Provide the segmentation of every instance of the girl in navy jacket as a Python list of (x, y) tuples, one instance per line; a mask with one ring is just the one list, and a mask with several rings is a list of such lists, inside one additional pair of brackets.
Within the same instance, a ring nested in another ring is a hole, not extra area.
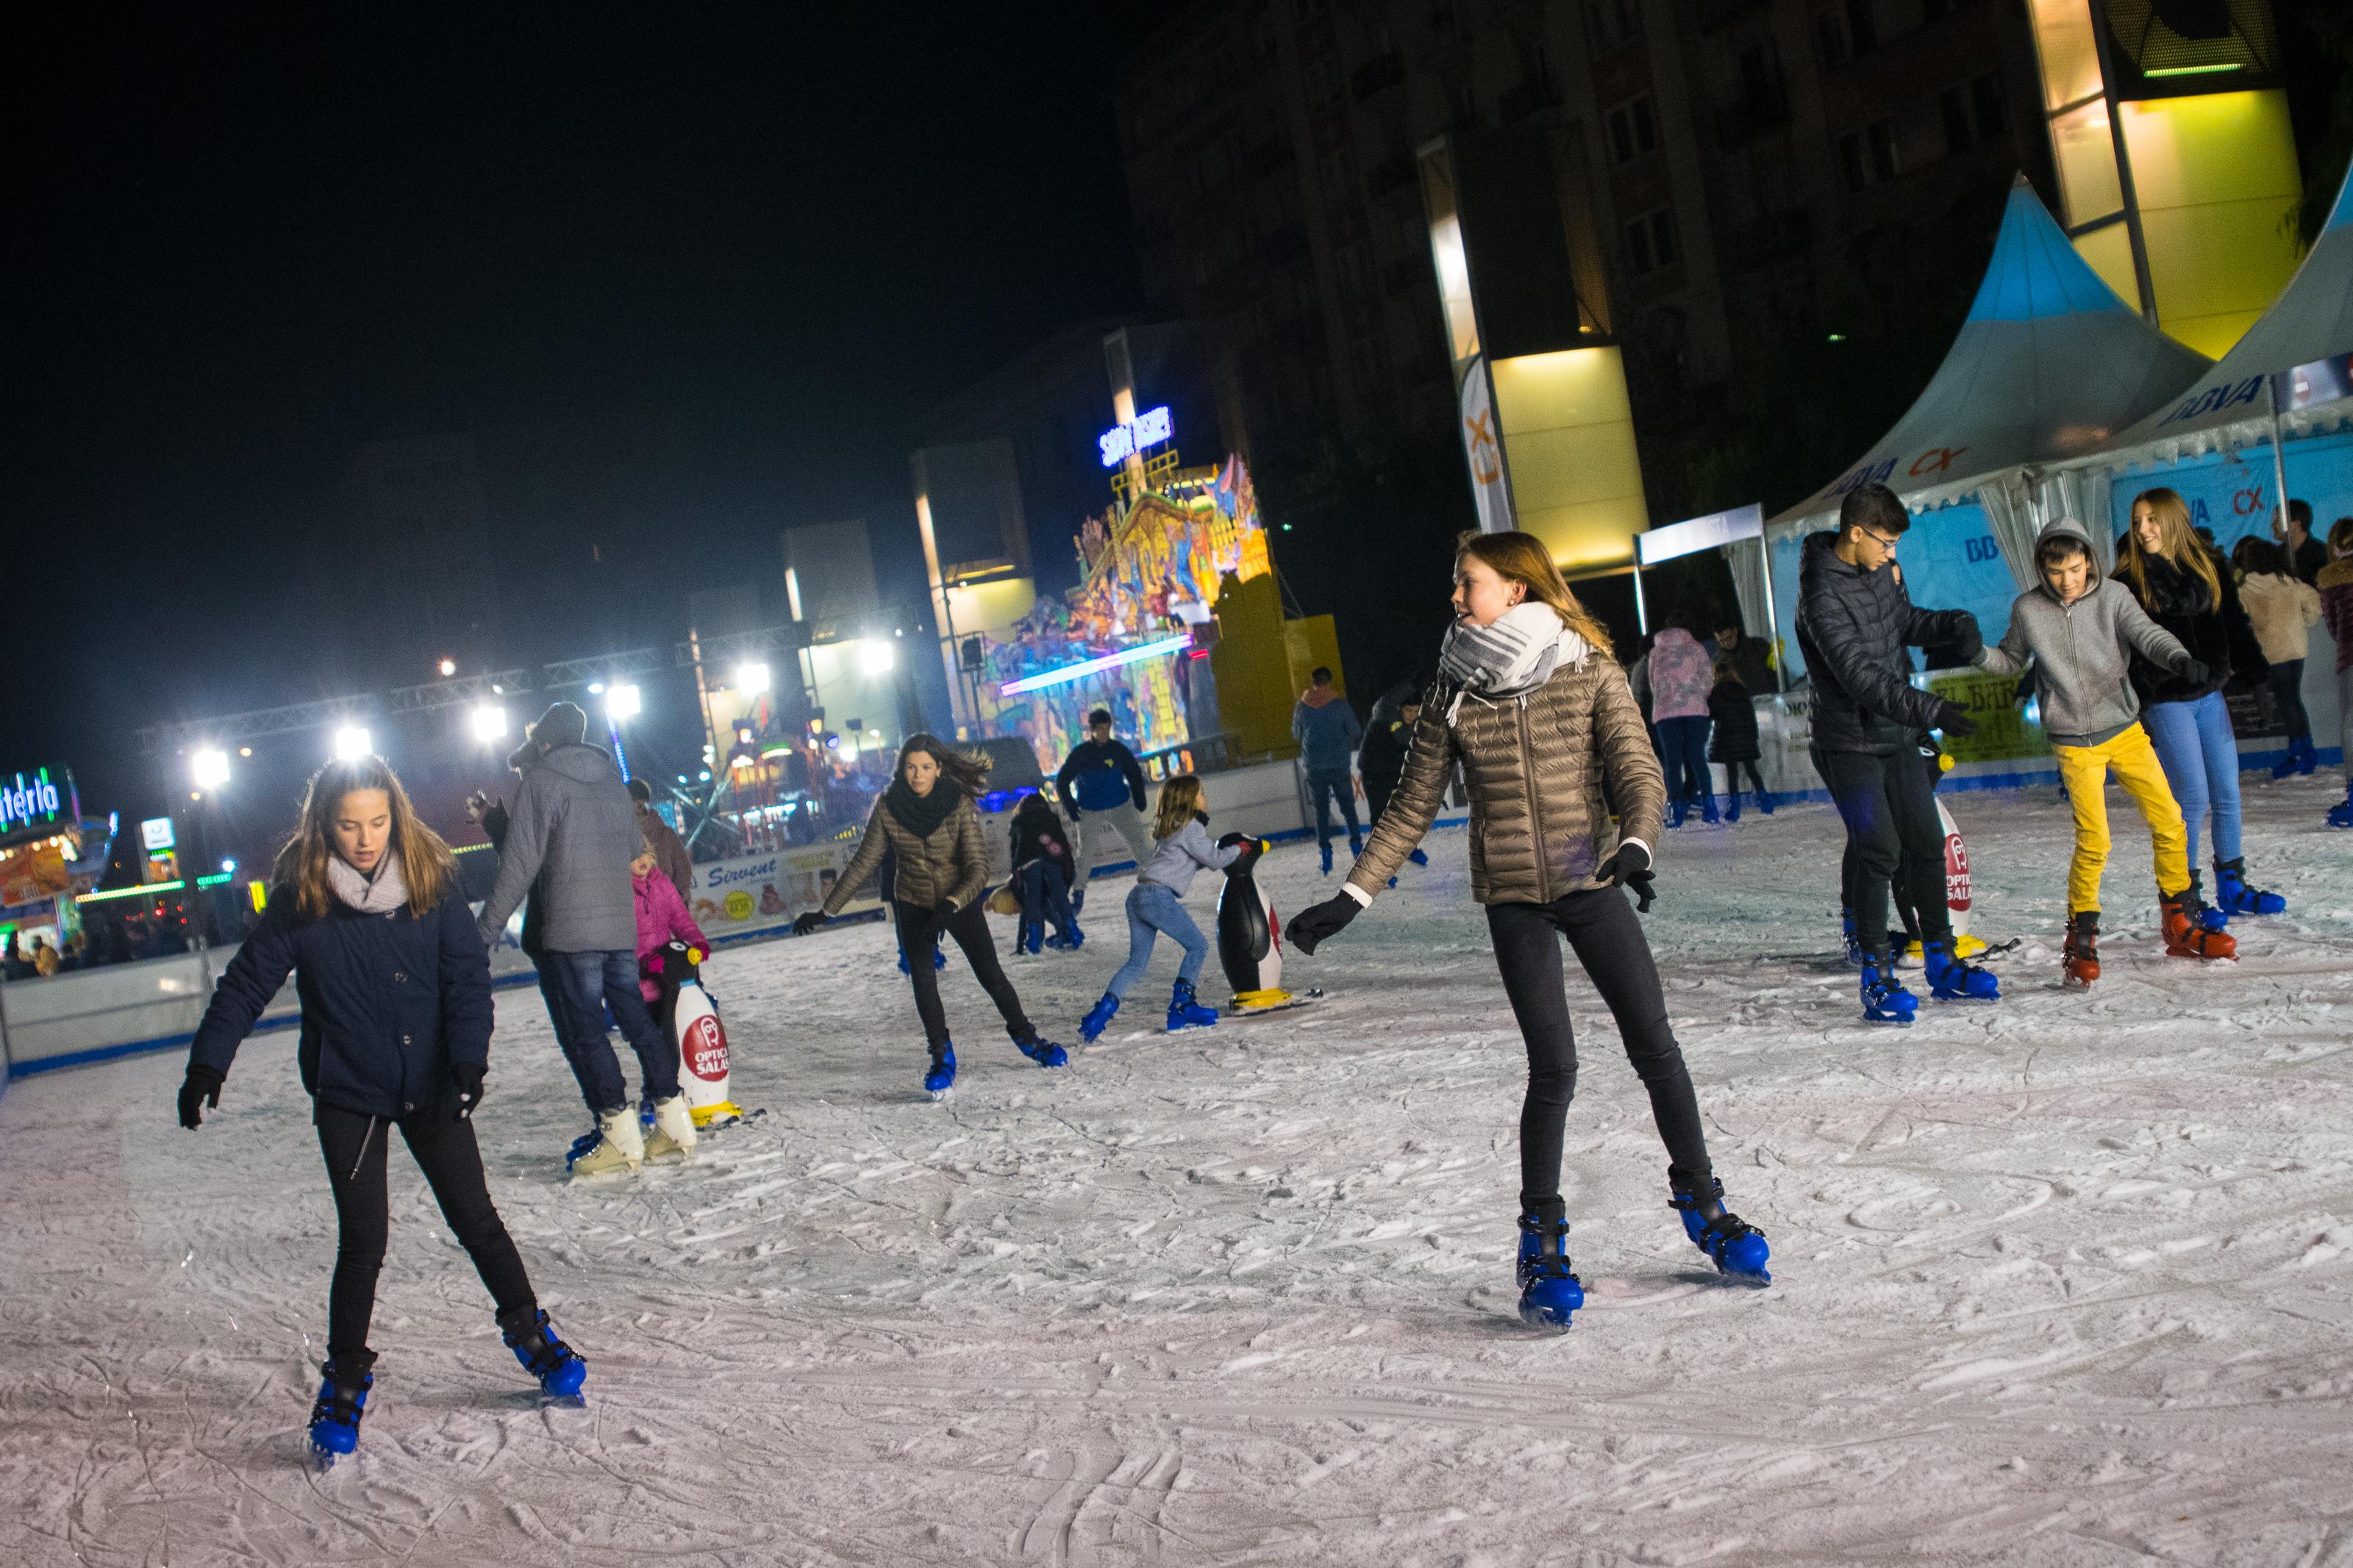
[(481, 1097), (492, 1018), (488, 959), (446, 844), (417, 818), (398, 779), (380, 757), (333, 763), (311, 779), (296, 834), (280, 855), (264, 917), (227, 966), (195, 1037), (178, 1108), (183, 1127), (195, 1130), (218, 1096), (238, 1047), (292, 971), (302, 1010), (298, 1057), (338, 1210), (340, 1237), (329, 1302), (328, 1357), (310, 1429), (323, 1459), (352, 1451), (373, 1379), (367, 1333), (388, 1230), (386, 1146), (396, 1125), (493, 1297), (505, 1342), (550, 1394), (577, 1394), (586, 1364), (558, 1338), (535, 1298), (515, 1247), (490, 1197), (470, 1116)]

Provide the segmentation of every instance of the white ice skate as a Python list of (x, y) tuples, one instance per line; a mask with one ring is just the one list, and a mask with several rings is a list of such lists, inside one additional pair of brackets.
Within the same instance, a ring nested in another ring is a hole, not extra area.
[(682, 1162), (692, 1158), (699, 1140), (683, 1093), (654, 1101), (652, 1130), (644, 1141), (643, 1155), (646, 1160), (674, 1158)]
[(598, 1118), (599, 1141), (594, 1149), (580, 1157), (571, 1167), (574, 1179), (586, 1179), (624, 1173), (634, 1174), (644, 1162), (646, 1149), (635, 1108), (626, 1106), (617, 1110), (601, 1113)]

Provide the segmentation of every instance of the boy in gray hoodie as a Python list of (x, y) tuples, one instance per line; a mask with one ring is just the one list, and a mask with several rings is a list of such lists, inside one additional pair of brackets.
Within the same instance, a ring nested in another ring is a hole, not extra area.
[(2065, 978), (2086, 986), (2098, 977), (2096, 942), (2102, 874), (2111, 844), (2105, 808), (2105, 776), (2112, 771), (2149, 825), (2169, 955), (2215, 958), (2234, 956), (2235, 942), (2224, 933), (2206, 931), (2189, 904), (2193, 884), (2188, 864), (2186, 824), (2139, 716), (2139, 700), (2126, 673), (2134, 654), (2187, 679), (2202, 680), (2206, 670), (2178, 639), (2151, 621), (2129, 593), (2102, 579), (2086, 531), (2073, 518), (2061, 517), (2042, 529), (2034, 559), (2043, 582), (2015, 599), (2007, 634), (1978, 655), (1978, 666), (1998, 675), (2016, 675), (2034, 659), (2043, 722), (2073, 810), (2075, 836), (2069, 877)]

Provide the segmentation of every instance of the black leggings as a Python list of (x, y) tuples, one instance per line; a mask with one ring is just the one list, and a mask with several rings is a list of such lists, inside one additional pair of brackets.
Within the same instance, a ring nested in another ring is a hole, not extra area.
[(1034, 1033), (1012, 986), (1003, 972), (978, 902), (961, 909), (943, 927), (934, 909), (894, 900), (900, 940), (910, 959), (909, 969), (918, 1011), (929, 1047), (934, 1051), (951, 1040), (939, 992), (938, 976), (933, 965), (924, 960), (943, 932), (955, 940), (971, 965), (974, 974), (998, 1009), (1010, 1037), (1018, 1042)]
[(1577, 1058), (1557, 937), (1564, 934), (1616, 1022), (1628, 1057), (1650, 1094), (1654, 1121), (1669, 1154), (1672, 1184), (1703, 1188), (1712, 1173), (1693, 1086), (1668, 1020), (1659, 973), (1634, 911), (1621, 890), (1607, 889), (1569, 894), (1549, 904), (1511, 903), (1486, 906), (1492, 941), (1506, 992), (1527, 1047), (1530, 1074), (1520, 1126), (1524, 1213), (1536, 1214), (1562, 1203), (1558, 1186), (1567, 1115), (1576, 1087)]
[(2289, 741), (2294, 741), (2310, 735), (2310, 720), (2301, 696), (2301, 687), (2305, 660), (2299, 659), (2271, 662), (2267, 679)]
[(1724, 762), (1728, 793), (1737, 794), (1739, 773), (1745, 769), (1750, 781), (1750, 786), (1754, 793), (1761, 796), (1767, 793), (1756, 758)]
[[(365, 1352), (376, 1286), (388, 1239), (387, 1145), (395, 1121), (368, 1116), (320, 1101), (315, 1104), (314, 1119), (339, 1215), (339, 1244), (330, 1292), (328, 1352), (331, 1358)], [(535, 1307), (535, 1298), (520, 1257), (491, 1199), (471, 1121), (455, 1120), (448, 1101), (397, 1121), (415, 1162), (423, 1172), (452, 1231), (471, 1258), (500, 1313)]]
[(1890, 883), (1901, 902), (1916, 912), (1925, 941), (1949, 942), (1952, 934), (1946, 896), (1944, 835), (1929, 779), (1918, 755), (1909, 749), (1893, 756), (1832, 752), (1813, 753), (1816, 764), (1829, 786), (1846, 829), (1849, 851), (1842, 862), (1842, 890), (1853, 917), (1858, 942), (1883, 970), (1890, 958), (1888, 932)]

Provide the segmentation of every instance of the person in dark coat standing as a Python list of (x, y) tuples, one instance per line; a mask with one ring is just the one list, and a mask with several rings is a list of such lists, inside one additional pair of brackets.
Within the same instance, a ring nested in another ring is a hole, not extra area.
[[(1402, 776), (1414, 730), (1420, 718), (1424, 682), (1398, 699), (1394, 705), (1377, 704), (1359, 745), (1357, 764), (1366, 800), (1368, 826), (1377, 826)], [(1427, 854), (1417, 844), (1407, 857), (1416, 866), (1427, 866)]]
[(1735, 659), (1720, 657), (1715, 667), (1715, 682), (1707, 697), (1711, 731), (1708, 761), (1725, 766), (1727, 790), (1726, 819), (1737, 822), (1740, 811), (1739, 771), (1745, 766), (1761, 814), (1771, 815), (1774, 806), (1757, 765), (1761, 754), (1753, 700)]
[(1994, 976), (1957, 958), (1944, 893), (1944, 837), (1936, 805), (1918, 760), (1923, 731), (1938, 729), (1967, 736), (1976, 728), (1959, 705), (1912, 686), (1909, 647), (1943, 644), (1973, 661), (1983, 644), (1975, 618), (1965, 611), (1927, 611), (1915, 607), (1892, 565), (1910, 518), (1901, 500), (1885, 485), (1863, 484), (1847, 493), (1837, 531), (1813, 533), (1803, 545), (1797, 630), (1800, 652), (1813, 686), (1813, 758), (1831, 789), (1854, 852), (1849, 917), (1862, 961), (1860, 994), (1869, 1021), (1909, 1022), (1918, 1000), (1895, 981), (1888, 930), (1888, 884), (1900, 875), (1907, 900), (1923, 912), (1926, 979), (1939, 999), (1997, 999)]
[(1061, 819), (1042, 794), (1024, 795), (1009, 826), (1010, 867), (1022, 912), (1015, 949), (1036, 954), (1046, 943), (1043, 928), (1050, 918), (1057, 932), (1052, 946), (1076, 950), (1085, 940), (1071, 910), (1069, 894), (1075, 874), (1076, 858)]
[[(2229, 563), (2195, 540), (2187, 505), (2176, 490), (2161, 487), (2141, 492), (2131, 504), (2132, 521), (2114, 574), (2156, 625), (2177, 638), (2199, 665), (2195, 679), (2136, 655), (2127, 674), (2143, 707), (2142, 721), (2188, 827), (2191, 883), (2187, 898), (2209, 929), (2221, 929), (2230, 914), (2270, 915), (2285, 910), (2283, 897), (2248, 886), (2242, 856), (2239, 754), (2222, 689), (2231, 682), (2260, 683), (2269, 670)], [(2196, 866), (2200, 827), (2211, 814), (2216, 907), (2202, 907)]]
[(1350, 763), (1363, 730), (1347, 700), (1336, 690), (1333, 670), (1320, 666), (1311, 670), (1311, 683), (1294, 706), (1292, 731), (1298, 743), (1314, 816), (1323, 871), (1328, 875), (1332, 869), (1334, 829), (1327, 806), (1335, 800), (1346, 824), (1351, 854), (1360, 853), (1363, 840), (1355, 805), (1356, 785)]
[(182, 1126), (195, 1131), (218, 1099), (239, 1046), (291, 973), (302, 1005), (298, 1056), (338, 1213), (340, 1238), (330, 1295), (327, 1359), (311, 1422), (313, 1443), (329, 1455), (352, 1452), (377, 1357), (367, 1342), (376, 1282), (388, 1236), (386, 1142), (396, 1126), (491, 1296), (505, 1342), (550, 1393), (576, 1394), (586, 1364), (555, 1336), (489, 1194), (470, 1116), (482, 1098), (493, 1016), (487, 957), (447, 846), (416, 817), (398, 779), (379, 757), (331, 763), (311, 781), (297, 833), (279, 858), (264, 916), (227, 966), (195, 1036), (178, 1107)]

